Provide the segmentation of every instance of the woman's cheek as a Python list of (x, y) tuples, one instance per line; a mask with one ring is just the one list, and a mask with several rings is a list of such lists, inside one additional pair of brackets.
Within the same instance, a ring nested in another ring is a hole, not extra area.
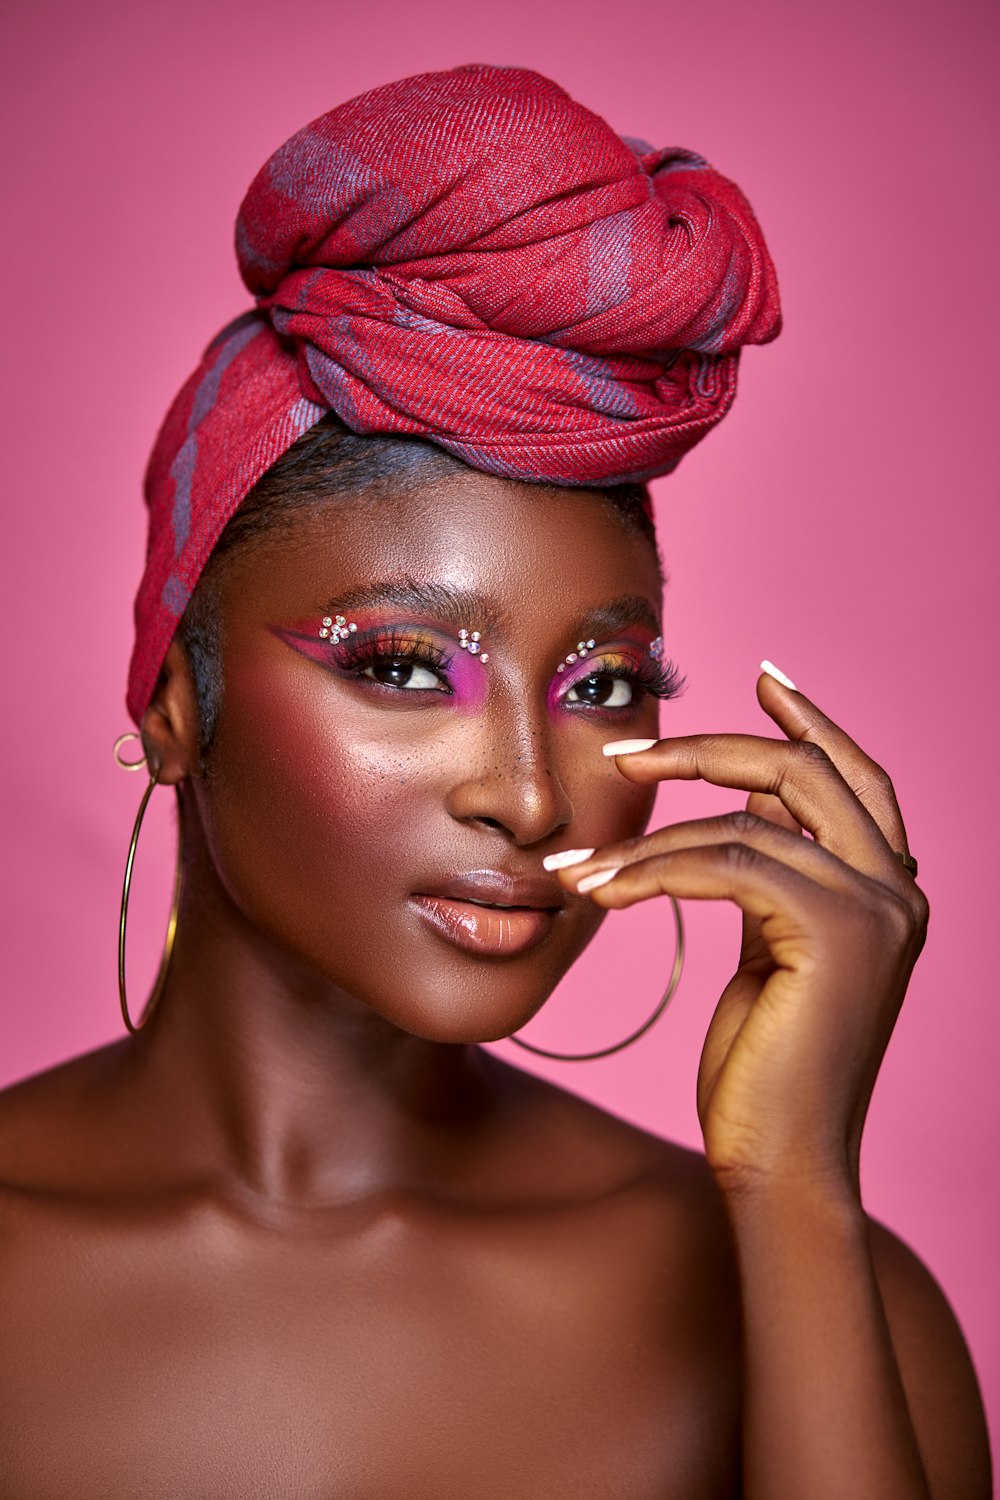
[[(614, 760), (603, 755), (602, 744), (627, 736), (620, 723), (583, 721), (582, 715), (568, 722), (563, 708), (563, 723), (555, 742), (562, 741), (565, 784), (574, 810), (574, 843), (589, 847), (598, 847), (641, 835), (646, 830), (653, 813), (659, 787), (635, 784), (620, 774)], [(656, 738), (659, 734), (659, 703), (649, 698), (628, 726), (627, 737)]]
[(262, 673), (227, 673), (225, 698), (213, 758), (219, 772), (212, 776), (206, 811), (215, 863), (232, 897), (246, 914), (268, 926), (309, 928), (328, 933), (380, 899), (379, 885), (394, 871), (397, 885), (404, 879), (404, 847), (409, 816), (401, 818), (401, 799), (414, 792), (423, 769), (419, 750), (406, 738), (408, 714), (377, 714), (343, 694), (334, 694), (323, 677), (317, 684), (300, 678), (292, 690), (284, 673), (269, 682)]
[(616, 772), (616, 779), (609, 788), (605, 783), (600, 795), (597, 813), (598, 831), (595, 839), (586, 841), (596, 847), (637, 837), (645, 832), (651, 818), (656, 799), (657, 787), (639, 786), (627, 781)]

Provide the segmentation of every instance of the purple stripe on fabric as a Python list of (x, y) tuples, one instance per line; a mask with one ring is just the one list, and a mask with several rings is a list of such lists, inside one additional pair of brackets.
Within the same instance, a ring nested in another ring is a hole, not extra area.
[(345, 315), (329, 321), (329, 344), (337, 349), (338, 359), (334, 358), (311, 344), (305, 346), (306, 363), (315, 385), (348, 425), (360, 431), (362, 419), (351, 384), (351, 375), (360, 380), (365, 386), (384, 399), (385, 395), (384, 371), (372, 356), (372, 349), (355, 332), (351, 318)]
[(250, 231), (244, 219), (240, 217), (237, 222), (235, 234), (235, 245), (238, 262), (241, 266), (248, 267), (270, 278), (276, 277), (285, 269), (286, 263), (285, 259), (272, 257), (252, 241)]
[[(324, 415), (328, 408), (301, 396), (290, 408), (274, 430), (268, 434), (268, 449), (264, 466), (266, 468)], [(190, 599), (191, 589), (175, 570), (168, 578), (161, 593), (161, 602), (175, 621), (182, 615)], [(220, 494), (222, 515), (228, 520), (248, 491), (245, 479), (237, 478), (233, 493)]]
[(175, 486), (172, 520), (175, 556), (179, 555), (187, 541), (190, 529), (191, 492), (197, 460), (197, 434), (190, 430), (171, 465), (171, 473)]
[[(369, 164), (347, 145), (314, 133), (307, 126), (275, 153), (269, 165), (269, 176), (274, 189), (295, 204), (302, 217), (329, 223), (347, 219), (355, 251), (371, 255), (407, 225), (412, 215), (411, 199), (399, 183), (387, 179), (385, 171)], [(257, 247), (247, 244), (251, 257), (258, 257)]]
[(188, 433), (175, 458), (170, 471), (175, 484), (172, 523), (175, 556), (179, 555), (186, 543), (190, 531), (191, 497), (192, 484), (197, 461), (197, 427), (215, 404), (223, 375), (234, 358), (262, 331), (264, 324), (258, 320), (236, 328), (222, 347), (220, 354), (203, 378), (196, 391), (188, 424)]
[(736, 249), (733, 247), (709, 329), (703, 337), (691, 343), (690, 347), (705, 353), (718, 353), (732, 333), (732, 319), (744, 302), (746, 291), (746, 277), (738, 263)]
[(621, 385), (605, 360), (571, 350), (563, 350), (561, 362), (574, 371), (582, 388), (587, 406), (593, 410), (616, 419), (628, 419), (641, 415), (634, 396)]
[(275, 190), (294, 203), (300, 214), (334, 220), (347, 214), (380, 186), (380, 175), (377, 169), (366, 163), (346, 144), (334, 141), (307, 126), (298, 132), (273, 154), (268, 164), (268, 175)]
[(397, 303), (393, 313), (393, 321), (396, 326), (412, 331), (455, 336), (459, 338), (468, 338), (468, 330), (437, 321)]
[(161, 594), (161, 600), (170, 615), (175, 619), (179, 619), (185, 609), (190, 597), (190, 589), (175, 572), (168, 577)]
[(633, 244), (634, 236), (634, 209), (629, 209), (590, 224), (587, 234), (587, 258), (583, 317), (587, 318), (621, 305), (632, 295)]
[(329, 408), (323, 405), (314, 402), (305, 397), (301, 397), (289, 410), (286, 419), (289, 432), (294, 434), (293, 441), (314, 425), (325, 415)]
[(653, 175), (675, 173), (673, 172), (712, 170), (706, 159), (696, 153), (680, 148), (674, 148), (663, 162), (653, 168)]
[(621, 136), (620, 138), (625, 145), (638, 157), (652, 153), (656, 148), (649, 143), (642, 139), (628, 136)]

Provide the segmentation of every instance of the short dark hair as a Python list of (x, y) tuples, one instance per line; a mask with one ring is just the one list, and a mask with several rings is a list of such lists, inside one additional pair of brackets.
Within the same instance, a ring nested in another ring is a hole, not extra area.
[[(311, 427), (263, 474), (226, 525), (201, 576), (179, 624), (178, 634), (192, 668), (197, 699), (202, 757), (211, 746), (217, 727), (223, 685), (217, 578), (227, 558), (273, 532), (292, 513), (332, 497), (359, 491), (390, 479), (395, 486), (413, 487), (470, 467), (438, 446), (420, 438), (354, 433), (332, 410)], [(656, 551), (656, 539), (645, 485), (624, 483), (594, 490), (626, 527), (646, 536)], [(554, 492), (558, 485), (541, 486)]]

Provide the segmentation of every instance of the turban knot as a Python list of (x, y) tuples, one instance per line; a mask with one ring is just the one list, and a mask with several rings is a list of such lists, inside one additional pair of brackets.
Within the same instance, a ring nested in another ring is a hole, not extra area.
[(145, 482), (151, 532), (146, 571), (136, 604), (137, 635), (128, 704), (137, 721), (148, 701), (175, 626), (224, 525), (265, 470), (329, 409), (356, 432), (409, 435), (433, 442), (479, 470), (524, 481), (586, 487), (645, 480), (667, 473), (728, 409), (734, 395), (740, 347), (775, 337), (781, 318), (774, 269), (752, 210), (739, 189), (691, 151), (624, 138), (550, 80), (528, 69), (474, 65), (394, 81), (344, 103), (303, 128), (273, 154), (249, 187), (235, 226), (239, 268), (257, 306), (221, 331), (174, 402), (154, 447)]

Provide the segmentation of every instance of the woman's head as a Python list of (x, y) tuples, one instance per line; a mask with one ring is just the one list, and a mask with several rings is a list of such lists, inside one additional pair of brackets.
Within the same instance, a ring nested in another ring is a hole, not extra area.
[(155, 445), (146, 479), (151, 528), (128, 696), (159, 779), (179, 783), (192, 841), (192, 885), (305, 977), (358, 997), (406, 1031), (442, 1040), (488, 1040), (522, 1026), (592, 935), (601, 917), (592, 902), (565, 895), (540, 862), (556, 848), (605, 844), (643, 831), (652, 795), (623, 780), (600, 752), (607, 739), (656, 734), (658, 701), (677, 686), (660, 642), (660, 571), (643, 481), (668, 472), (730, 406), (741, 345), (772, 339), (781, 322), (773, 269), (753, 214), (739, 190), (692, 153), (624, 139), (549, 80), (525, 69), (476, 66), (402, 80), (353, 99), (308, 126), (276, 152), (252, 184), (237, 221), (237, 257), (258, 306), (222, 331), (174, 403)]
[[(659, 563), (639, 496), (531, 485), (490, 476), (430, 454), (348, 491), (299, 489), (247, 512), (204, 580), (214, 638), (208, 653), (216, 695), (212, 740), (203, 775), (196, 694), (181, 642), (175, 642), (144, 723), (146, 743), (162, 780), (185, 782), (185, 816), (203, 858), (195, 879), (216, 882), (241, 920), (310, 973), (365, 1002), (402, 1029), (441, 1041), (485, 1040), (514, 1031), (527, 1021), (596, 930), (601, 915), (591, 901), (567, 897), (542, 867), (542, 855), (567, 846), (593, 846), (641, 833), (651, 812), (651, 795), (620, 778), (600, 749), (609, 739), (657, 734), (658, 697), (676, 686), (656, 644), (661, 635)], [(496, 906), (535, 909), (503, 915)], [(346, 630), (323, 625), (340, 615)]]

